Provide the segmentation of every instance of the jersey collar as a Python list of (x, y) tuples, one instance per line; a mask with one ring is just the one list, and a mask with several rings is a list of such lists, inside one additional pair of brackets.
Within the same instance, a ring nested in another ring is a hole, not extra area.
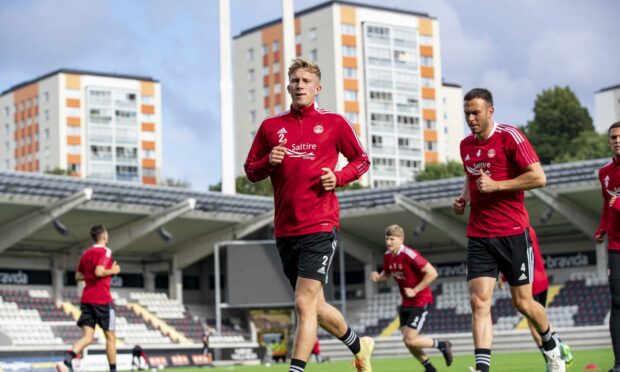
[(309, 116), (316, 112), (316, 110), (318, 106), (315, 100), (312, 103), (307, 106), (300, 109), (295, 109), (292, 104), (290, 107), (290, 112), (296, 117), (304, 117)]

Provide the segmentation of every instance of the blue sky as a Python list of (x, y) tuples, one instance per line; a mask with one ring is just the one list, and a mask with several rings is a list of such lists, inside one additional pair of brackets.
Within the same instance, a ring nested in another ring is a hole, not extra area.
[[(151, 76), (160, 81), (162, 86), (164, 139), (164, 176), (189, 180), (195, 190), (203, 190), (220, 180), (218, 41), (217, 0), (37, 0), (2, 0), (0, 4), (0, 90), (62, 67)], [(477, 86), (487, 87), (494, 91), (497, 121), (522, 125), (531, 119), (534, 100), (542, 90), (558, 85), (571, 87), (594, 117), (594, 92), (603, 87), (620, 84), (620, 23), (616, 20), (620, 12), (620, 2), (612, 0), (575, 1), (559, 0), (498, 1), (494, 0), (385, 0), (377, 1), (365, 0), (360, 2), (425, 12), (439, 19), (444, 79), (462, 85), (464, 90)], [(248, 28), (281, 17), (280, 0), (231, 0), (232, 36)], [(302, 10), (326, 0), (295, 0), (295, 10)]]

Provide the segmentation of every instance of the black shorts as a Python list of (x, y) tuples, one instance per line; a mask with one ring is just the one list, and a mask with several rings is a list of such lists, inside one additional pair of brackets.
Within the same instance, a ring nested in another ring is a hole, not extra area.
[(80, 306), (81, 314), (77, 322), (78, 327), (88, 326), (94, 329), (97, 324), (105, 331), (115, 331), (115, 311), (112, 303), (103, 305), (82, 303)]
[(300, 236), (276, 238), (276, 244), (283, 267), (284, 272), (294, 290), (298, 277), (315, 279), (327, 285), (330, 267), (338, 245), (338, 235), (335, 227), (332, 232), (316, 233)]
[(427, 306), (421, 307), (407, 307), (399, 306), (400, 327), (405, 326), (416, 330), (421, 331), (424, 325), (427, 315), (428, 315)]
[(492, 238), (471, 237), (468, 239), (467, 256), (467, 281), (480, 277), (489, 277), (496, 278), (498, 274), (498, 270), (505, 275), (508, 282), (511, 286), (518, 286), (530, 284), (533, 277), (533, 271), (534, 261), (532, 245), (528, 230), (526, 229), (524, 233), (511, 236)]
[(546, 307), (547, 297), (548, 291), (547, 289), (537, 294), (533, 295), (534, 300), (539, 303), (544, 307)]

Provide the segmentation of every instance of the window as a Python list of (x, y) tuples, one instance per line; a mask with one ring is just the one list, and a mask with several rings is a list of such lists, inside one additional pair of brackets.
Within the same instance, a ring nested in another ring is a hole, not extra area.
[(39, 102), (39, 98), (40, 97), (36, 96), (34, 102), (34, 104), (38, 106)]
[(20, 103), (20, 111), (23, 111), (24, 109), (24, 103), (23, 99)]
[(410, 116), (399, 115), (398, 114), (397, 119), (398, 124), (409, 125), (418, 125), (419, 123), (419, 119), (418, 117)]
[(5, 117), (8, 117), (10, 114), (10, 108), (9, 106), (5, 106), (4, 111), (5, 113)]
[(6, 159), (8, 160), (5, 160), (5, 166), (7, 170), (10, 169), (10, 160)]
[(355, 79), (357, 76), (357, 69), (353, 68), (345, 67), (344, 69), (343, 67), (343, 72), (344, 78)]
[(408, 168), (419, 169), (421, 165), (421, 162), (418, 160), (400, 159), (399, 163), (401, 167)]
[(416, 57), (414, 53), (406, 51), (400, 50), (395, 50), (394, 53), (394, 59), (396, 66), (401, 67), (416, 67)]
[(255, 100), (255, 91), (256, 90), (252, 89), (250, 91), (249, 89), (248, 96), (248, 101), (250, 102), (254, 102)]
[(49, 128), (45, 128), (44, 131), (44, 139), (48, 140), (50, 137), (50, 130)]
[(70, 154), (80, 154), (81, 152), (81, 146), (79, 145), (68, 145), (67, 148), (67, 153)]
[(436, 121), (432, 120), (425, 120), (425, 129), (430, 130), (436, 130)]
[(280, 84), (276, 84), (273, 86), (274, 94), (282, 93), (281, 92), (281, 86)]
[(269, 87), (264, 87), (263, 90), (263, 95), (264, 97), (268, 97), (270, 95), (270, 91)]
[(420, 35), (419, 39), (421, 45), (432, 45), (433, 42), (432, 37), (433, 36), (424, 35)]
[(275, 62), (272, 67), (272, 71), (275, 75), (275, 73), (279, 73), (280, 71), (280, 64), (279, 62)]
[(145, 131), (147, 132), (142, 132), (142, 139), (146, 141), (156, 141), (156, 136), (155, 132), (149, 131)]
[(154, 114), (148, 114), (142, 113), (142, 122), (153, 123), (155, 122), (155, 118), (156, 118)]
[(156, 175), (156, 170), (153, 168), (143, 168), (142, 174), (146, 177), (155, 177)]
[(425, 87), (434, 88), (435, 86), (435, 82), (434, 78), (421, 77), (422, 86)]
[(425, 150), (428, 151), (437, 151), (437, 142), (425, 142)]
[(353, 24), (343, 23), (341, 26), (341, 33), (344, 35), (354, 35), (356, 34), (355, 25)]
[(44, 92), (44, 100), (45, 102), (49, 102), (49, 92)]
[(430, 109), (434, 109), (436, 107), (436, 103), (435, 100), (427, 99), (423, 99), (422, 103), (424, 108)]
[(155, 99), (154, 96), (150, 95), (146, 96), (142, 96), (141, 98), (142, 104), (152, 105), (155, 103)]
[(420, 59), (421, 65), (424, 66), (433, 67), (433, 57), (429, 56), (421, 56)]
[(309, 40), (316, 40), (317, 38), (317, 31), (316, 27), (314, 27), (310, 29), (308, 35)]
[(155, 157), (155, 150), (142, 150), (143, 154), (143, 158), (154, 159)]
[(354, 46), (344, 45), (343, 44), (342, 49), (343, 56), (352, 57), (356, 56), (356, 47)]
[(268, 46), (267, 44), (263, 44), (262, 47), (262, 56), (264, 56), (268, 54)]
[(367, 30), (367, 34), (369, 38), (386, 40), (389, 39), (390, 33), (390, 32), (389, 28), (385, 27), (372, 26), (368, 26)]
[(30, 98), (27, 99), (26, 107), (27, 109), (31, 108), (32, 104), (32, 99)]
[(256, 121), (256, 112), (255, 110), (251, 110), (249, 113), (249, 122), (251, 123), (255, 123)]
[(280, 46), (279, 40), (275, 40), (273, 43), (272, 50), (274, 52), (278, 52), (279, 50), (279, 44)]
[(345, 116), (350, 122), (355, 123), (359, 123), (359, 114), (356, 112), (345, 112)]
[(318, 50), (316, 49), (312, 49), (310, 52), (310, 59), (312, 62), (316, 62), (318, 59)]
[(10, 133), (10, 128), (9, 124), (5, 124), (5, 135), (9, 135)]
[(254, 57), (254, 48), (249, 48), (247, 51), (247, 60), (249, 61), (253, 61)]
[(373, 147), (382, 147), (383, 143), (383, 137), (374, 135), (372, 135), (372, 143)]
[(80, 109), (78, 108), (70, 107), (66, 107), (67, 117), (80, 117)]
[(248, 81), (254, 81), (255, 77), (255, 71), (254, 69), (250, 69), (249, 71), (248, 69)]
[(268, 107), (267, 106), (264, 110), (264, 117), (266, 118), (270, 116), (270, 108)]
[(5, 143), (5, 152), (8, 153), (9, 153), (10, 149), (10, 143), (11, 142), (7, 141)]
[(81, 94), (80, 90), (74, 89), (67, 89), (65, 93), (66, 97), (66, 98), (75, 99), (79, 99), (81, 98)]
[(299, 33), (295, 35), (295, 42), (296, 44), (300, 44), (302, 40), (301, 34)]
[(392, 94), (391, 92), (387, 92), (371, 91), (370, 94), (370, 99), (372, 100), (383, 101), (387, 101), (391, 102), (392, 100)]
[(265, 76), (269, 75), (269, 66), (263, 66), (263, 76)]
[[(70, 135), (76, 135), (76, 136), (81, 134), (81, 130), (79, 126), (67, 126), (67, 134)], [(45, 134), (45, 139), (49, 139), (49, 129), (45, 129), (46, 133)]]
[(358, 99), (357, 91), (355, 90), (351, 90), (345, 89), (344, 94), (344, 96), (345, 100), (350, 101), (357, 101)]
[(46, 110), (44, 111), (45, 121), (49, 121), (50, 116), (49, 115), (49, 110)]

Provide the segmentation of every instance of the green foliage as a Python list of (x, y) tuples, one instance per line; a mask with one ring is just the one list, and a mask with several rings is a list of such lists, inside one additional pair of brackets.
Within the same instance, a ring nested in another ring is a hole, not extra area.
[(605, 158), (610, 156), (610, 151), (607, 142), (607, 133), (599, 134), (593, 131), (583, 131), (564, 148), (564, 152), (553, 161), (559, 163), (591, 159)]
[(464, 176), (463, 164), (457, 161), (450, 161), (446, 163), (427, 163), (424, 170), (418, 173), (415, 177), (415, 181), (424, 181)]
[(50, 170), (45, 171), (44, 173), (54, 175), (70, 175), (70, 171), (69, 170), (56, 167)]
[(162, 184), (164, 186), (182, 188), (189, 188), (191, 187), (191, 183), (189, 181), (181, 179), (169, 178), (165, 178), (165, 179)]
[(264, 179), (255, 183), (251, 183), (246, 176), (238, 176), (236, 179), (236, 192), (241, 194), (260, 195), (269, 196), (273, 195), (273, 189), (269, 178)]
[(571, 146), (567, 146), (584, 131), (594, 131), (592, 120), (587, 109), (581, 105), (578, 99), (569, 87), (556, 87), (544, 91), (537, 96), (534, 108), (535, 118), (527, 124), (526, 131), (527, 137), (534, 147), (542, 163), (547, 164), (557, 161), (565, 153), (571, 153)]
[(337, 191), (344, 192), (348, 191), (364, 189), (368, 187), (363, 186), (358, 180), (347, 185), (337, 189)]

